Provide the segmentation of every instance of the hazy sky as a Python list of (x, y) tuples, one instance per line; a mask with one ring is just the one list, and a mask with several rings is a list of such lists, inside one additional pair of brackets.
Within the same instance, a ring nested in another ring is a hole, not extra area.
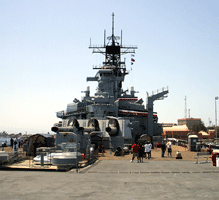
[[(135, 57), (136, 61), (130, 74), (126, 78), (122, 88), (128, 89), (132, 86), (139, 92), (138, 97), (146, 100), (146, 91), (151, 92), (164, 87), (169, 87), (169, 93), (168, 98), (154, 103), (154, 109), (158, 114), (159, 122), (170, 122), (177, 123), (177, 119), (185, 117), (185, 96), (187, 96), (187, 109), (190, 109), (190, 116), (194, 118), (200, 118), (204, 121), (205, 125), (209, 125), (209, 118), (215, 125), (215, 96), (219, 96), (219, 0), (208, 0), (159, 0), (131, 1), (113, 0), (109, 1), (97, 0), (76, 1), (72, 0), (28, 0), (24, 1), (14, 0), (0, 0), (0, 131), (30, 133), (44, 133), (49, 132), (54, 123), (60, 121), (56, 116), (57, 111), (65, 110), (67, 103), (71, 103), (74, 98), (81, 99), (82, 93), (89, 84), (91, 88), (91, 95), (93, 95), (97, 86), (97, 82), (86, 82), (86, 76), (93, 77), (97, 71), (92, 69), (93, 65), (99, 65), (104, 60), (104, 56), (92, 53), (88, 48), (91, 38), (92, 44), (103, 44), (104, 28), (108, 37), (111, 33), (111, 16), (113, 11), (115, 15), (115, 35), (119, 36), (123, 30), (123, 45), (138, 45)], [(131, 70), (130, 55), (126, 55), (127, 69)]]

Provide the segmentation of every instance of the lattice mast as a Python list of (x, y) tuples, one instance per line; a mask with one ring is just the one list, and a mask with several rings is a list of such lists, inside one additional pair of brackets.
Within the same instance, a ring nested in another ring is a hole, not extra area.
[[(129, 53), (131, 53), (135, 54), (135, 49), (137, 49), (137, 46), (130, 45), (128, 46), (123, 46), (122, 43), (122, 30), (121, 33), (121, 43), (117, 42), (120, 40), (120, 37), (114, 35), (114, 13), (112, 13), (112, 35), (107, 37), (107, 39), (108, 41), (106, 45), (106, 32), (104, 29), (104, 44), (102, 47), (101, 45), (99, 46), (95, 45), (93, 46), (90, 44), (89, 48), (94, 50), (93, 51), (92, 53), (100, 53), (104, 55), (105, 55), (105, 62), (102, 63), (106, 66), (115, 66), (116, 70), (114, 71), (117, 73), (124, 71), (125, 67), (120, 65), (125, 65), (125, 61), (121, 62), (121, 55)], [(96, 69), (100, 69), (98, 68), (93, 68)]]

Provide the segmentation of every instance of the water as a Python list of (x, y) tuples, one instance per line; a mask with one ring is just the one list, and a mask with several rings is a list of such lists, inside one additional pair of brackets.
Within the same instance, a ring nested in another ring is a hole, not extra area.
[(7, 138), (4, 137), (0, 138), (0, 146), (2, 146), (2, 143), (6, 143), (7, 146), (10, 146), (10, 138)]

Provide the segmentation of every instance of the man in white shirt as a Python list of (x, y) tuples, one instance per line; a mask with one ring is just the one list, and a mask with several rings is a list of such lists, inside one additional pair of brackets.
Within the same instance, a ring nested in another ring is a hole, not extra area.
[(145, 147), (146, 159), (148, 159), (146, 158), (150, 159), (151, 145), (148, 141), (144, 146)]
[(172, 157), (172, 144), (170, 140), (167, 144), (168, 154), (168, 158), (169, 156)]

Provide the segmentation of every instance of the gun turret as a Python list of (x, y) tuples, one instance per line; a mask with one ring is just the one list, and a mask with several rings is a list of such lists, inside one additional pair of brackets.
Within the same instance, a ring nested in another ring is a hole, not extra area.
[(54, 132), (75, 132), (75, 128), (76, 129), (79, 131), (83, 130), (83, 128), (79, 126), (79, 124), (77, 120), (78, 119), (73, 118), (68, 121), (68, 126), (66, 127), (59, 127), (55, 126), (50, 129)]
[(54, 132), (75, 132), (77, 128), (78, 131), (88, 132), (99, 131), (99, 124), (97, 119), (91, 118), (88, 122), (88, 127), (80, 127), (78, 122), (77, 119), (74, 118), (69, 120), (68, 125), (67, 127), (59, 127), (55, 126), (50, 129)]
[(97, 119), (93, 118), (89, 119), (88, 123), (88, 127), (83, 127), (83, 131), (86, 132), (100, 131), (99, 130), (99, 124)]

